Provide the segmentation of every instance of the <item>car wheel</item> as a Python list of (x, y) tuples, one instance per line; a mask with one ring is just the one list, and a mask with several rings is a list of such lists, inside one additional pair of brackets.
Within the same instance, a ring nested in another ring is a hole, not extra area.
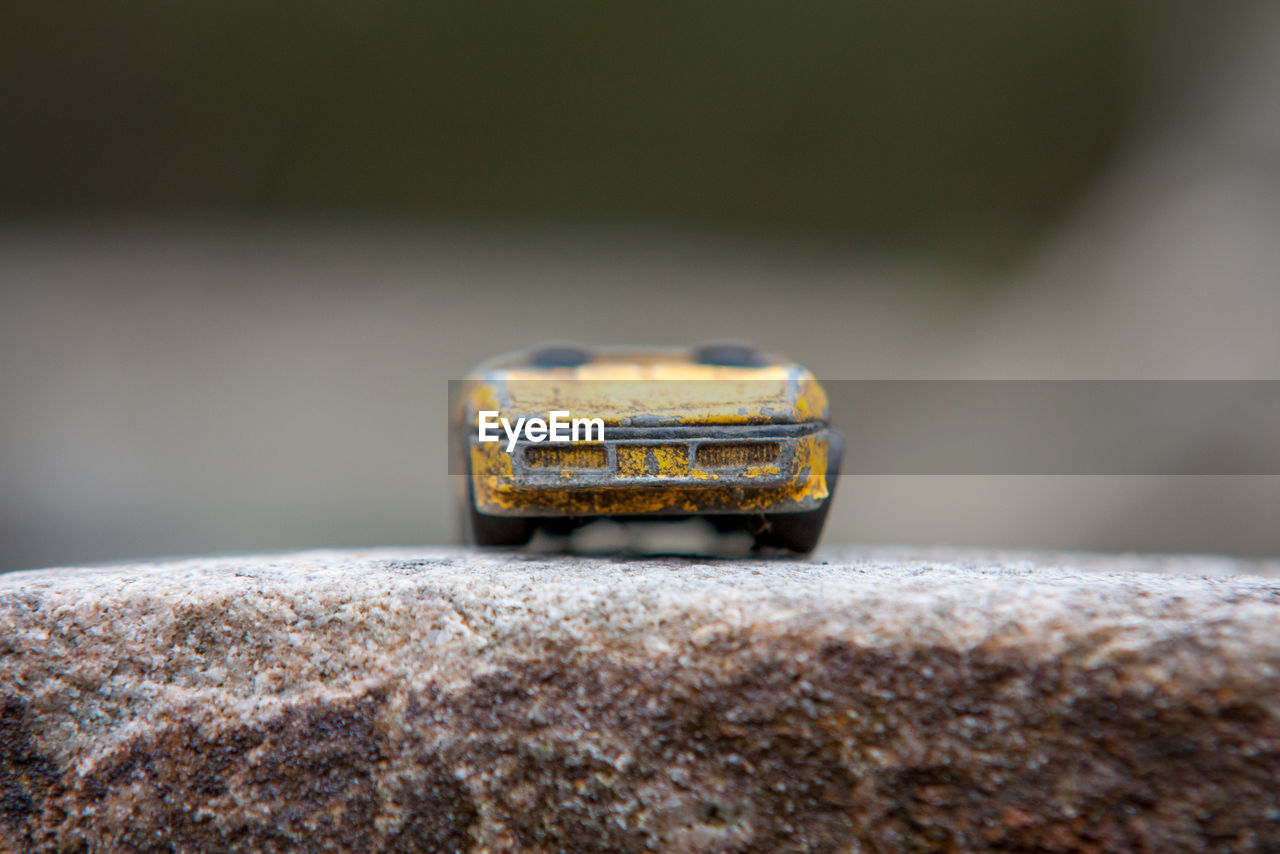
[(731, 367), (759, 367), (768, 364), (768, 360), (764, 353), (756, 348), (746, 344), (724, 342), (699, 345), (693, 349), (693, 359), (700, 364)]
[(522, 517), (500, 517), (480, 513), (475, 507), (474, 488), (468, 475), (468, 501), (464, 539), (470, 544), (482, 547), (523, 546), (529, 542), (537, 527), (535, 520)]
[(820, 540), (839, 480), (843, 449), (843, 441), (841, 435), (833, 433), (829, 442), (827, 475), (828, 495), (820, 508), (808, 512), (766, 514), (751, 526), (760, 528), (752, 531), (755, 546), (780, 548), (799, 553), (810, 553), (816, 548)]
[(539, 347), (529, 354), (529, 363), (531, 367), (542, 368), (579, 367), (589, 362), (591, 358), (590, 352), (586, 349), (577, 345), (565, 344), (556, 344)]

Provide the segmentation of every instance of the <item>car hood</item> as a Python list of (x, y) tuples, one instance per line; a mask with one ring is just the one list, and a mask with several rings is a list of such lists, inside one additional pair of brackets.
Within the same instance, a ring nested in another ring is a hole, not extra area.
[(551, 411), (569, 412), (569, 418), (600, 418), (607, 426), (677, 426), (808, 423), (827, 420), (828, 406), (825, 391), (808, 371), (795, 365), (743, 368), (696, 365), (612, 365), (546, 370), (495, 370), (471, 381), (467, 397), (468, 419), (473, 420), (478, 410), (495, 410), (513, 422), (518, 418), (546, 418)]

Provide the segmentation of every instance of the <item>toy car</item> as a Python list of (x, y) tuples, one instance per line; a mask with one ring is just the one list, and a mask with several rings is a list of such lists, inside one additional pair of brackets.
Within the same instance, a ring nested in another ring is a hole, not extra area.
[(812, 374), (802, 366), (741, 345), (712, 345), (694, 349), (590, 350), (574, 346), (554, 346), (498, 358), (475, 368), (462, 383), (453, 404), (455, 473), (465, 474), (464, 539), (480, 546), (517, 546), (527, 543), (538, 528), (562, 534), (603, 516), (629, 522), (705, 517), (720, 531), (747, 530), (758, 545), (809, 553), (818, 544), (838, 478), (843, 447), (842, 436), (828, 425), (827, 394)]

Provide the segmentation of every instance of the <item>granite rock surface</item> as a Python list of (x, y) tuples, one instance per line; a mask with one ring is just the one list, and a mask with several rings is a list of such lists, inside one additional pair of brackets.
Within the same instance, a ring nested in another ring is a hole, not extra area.
[(810, 561), (477, 554), (451, 548), (233, 557), (0, 575), (0, 850), (116, 851), (869, 852), (956, 850), (1047, 851), (1247, 851), (1280, 849), (1280, 583), (1277, 565), (1212, 558), (1161, 559), (872, 549), (828, 552)]

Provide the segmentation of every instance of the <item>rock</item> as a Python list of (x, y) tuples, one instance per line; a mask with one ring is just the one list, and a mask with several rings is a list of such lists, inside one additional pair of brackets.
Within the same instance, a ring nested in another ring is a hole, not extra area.
[(1275, 850), (1280, 844), (1280, 580), (1235, 572), (1275, 573), (1278, 564), (1238, 565), (1227, 559), (1158, 559), (855, 550), (804, 561), (506, 555), (432, 549), (310, 553), (17, 573), (0, 577), (0, 847), (4, 850), (213, 850), (835, 852), (964, 849), (1075, 851)]

